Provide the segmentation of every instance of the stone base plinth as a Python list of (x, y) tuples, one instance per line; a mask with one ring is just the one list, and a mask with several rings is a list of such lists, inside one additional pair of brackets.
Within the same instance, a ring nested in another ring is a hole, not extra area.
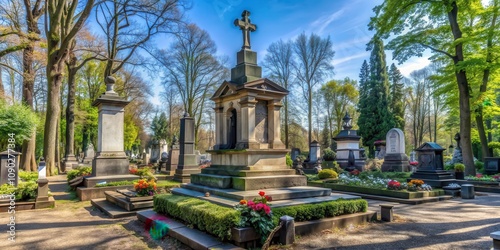
[(384, 162), (382, 165), (381, 170), (384, 172), (408, 172), (409, 170), (409, 164), (408, 157), (403, 153), (399, 154), (386, 154), (384, 158)]
[(67, 172), (78, 166), (78, 162), (75, 156), (73, 155), (67, 155), (63, 161), (63, 171), (66, 172)]
[(438, 180), (444, 180), (455, 179), (455, 175), (450, 172), (442, 170), (417, 170), (417, 171), (412, 174), (411, 174), (410, 178), (415, 179), (419, 179)]
[(286, 154), (290, 151), (286, 149), (267, 149), (263, 150), (255, 149), (247, 149), (245, 150), (207, 150), (207, 153), (211, 153), (212, 166), (231, 166), (238, 167), (242, 166), (246, 168), (246, 170), (263, 170), (284, 169), (288, 168), (286, 165)]
[(337, 160), (336, 160), (339, 165), (340, 168), (350, 171), (356, 169), (360, 171), (364, 171), (365, 161), (365, 159), (356, 159), (354, 164), (354, 168), (353, 166), (349, 166), (348, 159), (337, 158)]
[(183, 183), (190, 183), (191, 181), (191, 174), (197, 174), (201, 173), (201, 170), (196, 167), (197, 168), (181, 169), (176, 169), (174, 177), (174, 179), (172, 180), (177, 181)]
[(94, 158), (92, 162), (92, 176), (99, 176), (122, 175), (129, 175), (129, 160), (125, 155), (121, 156), (109, 156), (101, 155)]

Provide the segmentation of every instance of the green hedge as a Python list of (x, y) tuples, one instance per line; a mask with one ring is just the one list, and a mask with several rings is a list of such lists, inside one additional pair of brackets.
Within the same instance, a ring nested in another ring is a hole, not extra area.
[(431, 191), (415, 191), (417, 192), (400, 191), (381, 189), (353, 186), (331, 183), (324, 183), (322, 187), (330, 188), (333, 190), (349, 192), (363, 193), (364, 194), (385, 196), (398, 198), (405, 199), (411, 199), (428, 197), (432, 197), (444, 195), (444, 190), (440, 189), (436, 189)]
[[(220, 206), (209, 202), (194, 198), (168, 194), (154, 195), (154, 211), (174, 217), (194, 226), (201, 230), (216, 236), (222, 240), (231, 239), (230, 231), (233, 226), (234, 228), (239, 220), (239, 214), (235, 209)], [(273, 218), (273, 222), (277, 225), (280, 217), (286, 215), (293, 217), (296, 222), (314, 220), (348, 214), (367, 211), (368, 204), (366, 200), (361, 199), (349, 200), (340, 199), (333, 201), (285, 207), (272, 208)]]
[(201, 230), (216, 236), (221, 240), (230, 239), (231, 235), (230, 232), (231, 228), (235, 226), (239, 219), (238, 217), (238, 213), (235, 209), (219, 206), (199, 199), (187, 197), (168, 194), (164, 194), (154, 196), (154, 211), (172, 216), (172, 217), (180, 219), (196, 227)]
[(340, 200), (311, 204), (307, 204), (295, 206), (273, 208), (272, 210), (274, 218), (273, 219), (276, 225), (277, 225), (280, 217), (286, 215), (290, 216), (294, 218), (296, 222), (314, 220), (331, 217), (347, 214), (351, 214), (359, 212), (366, 212), (368, 207), (367, 201), (362, 199), (351, 200), (347, 200), (339, 199)]

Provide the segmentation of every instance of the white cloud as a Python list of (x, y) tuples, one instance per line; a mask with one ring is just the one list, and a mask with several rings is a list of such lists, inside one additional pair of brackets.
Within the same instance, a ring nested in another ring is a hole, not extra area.
[[(422, 69), (430, 64), (430, 62), (427, 57), (414, 57), (409, 60), (401, 65), (397, 65), (397, 62), (394, 62), (400, 71), (405, 77), (409, 77), (410, 73), (416, 70)], [(389, 61), (386, 65), (390, 65)]]
[(317, 33), (321, 35), (326, 28), (334, 21), (341, 17), (344, 13), (345, 12), (345, 8), (343, 8), (331, 14), (322, 16), (317, 19), (310, 24), (311, 30), (314, 30), (316, 34)]
[(344, 57), (340, 58), (334, 58), (332, 63), (335, 67), (336, 66), (340, 64), (344, 64), (342, 63), (348, 62), (354, 59), (365, 57), (367, 57), (371, 54), (370, 53), (369, 51), (366, 51), (359, 53)]

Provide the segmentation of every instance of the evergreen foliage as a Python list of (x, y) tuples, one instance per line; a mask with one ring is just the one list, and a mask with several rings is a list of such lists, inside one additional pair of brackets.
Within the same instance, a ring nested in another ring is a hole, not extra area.
[(404, 130), (405, 126), (405, 113), (404, 98), (403, 94), (404, 84), (402, 81), (403, 77), (401, 73), (394, 63), (390, 67), (389, 73), (390, 87), (390, 106), (391, 112), (393, 116), (393, 120), (396, 128)]
[(373, 145), (373, 141), (385, 138), (387, 131), (394, 127), (394, 122), (391, 114), (389, 110), (389, 84), (383, 43), (380, 38), (374, 37), (370, 44), (372, 47), (368, 77), (365, 63), (363, 64), (360, 75), (360, 102), (359, 107), (360, 116), (358, 121), (358, 125), (360, 130), (360, 134), (363, 138), (363, 144), (369, 147), (369, 153), (372, 158), (374, 153)]

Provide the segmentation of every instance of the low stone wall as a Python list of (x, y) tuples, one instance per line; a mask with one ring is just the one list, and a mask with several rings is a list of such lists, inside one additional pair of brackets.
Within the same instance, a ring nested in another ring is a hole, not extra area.
[(328, 183), (323, 183), (323, 187), (331, 188), (333, 190), (360, 193), (374, 195), (386, 196), (404, 199), (412, 199), (430, 197), (434, 197), (444, 195), (444, 191), (442, 190), (423, 191), (409, 192), (389, 190), (385, 190), (372, 188), (360, 187), (344, 185), (340, 184)]

